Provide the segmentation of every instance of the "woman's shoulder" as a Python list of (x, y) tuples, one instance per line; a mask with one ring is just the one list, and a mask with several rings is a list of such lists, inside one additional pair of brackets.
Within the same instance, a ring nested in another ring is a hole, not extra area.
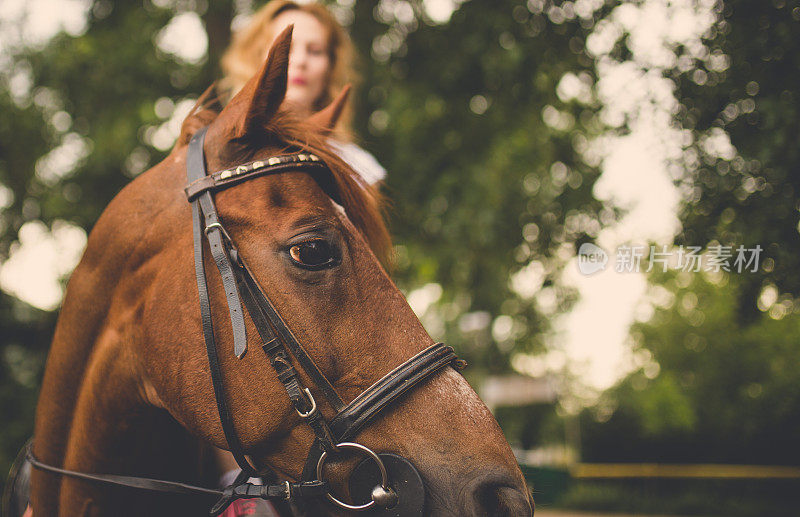
[(386, 178), (386, 171), (372, 154), (352, 142), (346, 142), (333, 138), (329, 138), (328, 143), (332, 150), (358, 173), (368, 184), (374, 184)]

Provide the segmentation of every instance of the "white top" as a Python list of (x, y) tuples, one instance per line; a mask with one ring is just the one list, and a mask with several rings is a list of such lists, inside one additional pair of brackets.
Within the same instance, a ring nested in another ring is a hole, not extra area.
[(372, 185), (382, 180), (386, 177), (386, 170), (379, 163), (374, 156), (354, 143), (348, 142), (343, 142), (329, 137), (327, 142), (331, 149), (369, 184)]

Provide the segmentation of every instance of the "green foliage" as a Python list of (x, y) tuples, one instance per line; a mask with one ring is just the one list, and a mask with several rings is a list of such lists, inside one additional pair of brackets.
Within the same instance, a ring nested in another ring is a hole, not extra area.
[(38, 311), (7, 295), (0, 293), (0, 334), (2, 341), (0, 368), (0, 410), (5, 420), (0, 429), (0, 466), (3, 470), (2, 480), (21, 446), (30, 436), (39, 384), (47, 348), (55, 319), (54, 314)]
[(680, 273), (661, 278), (660, 285), (669, 290), (671, 302), (657, 309), (649, 322), (636, 325), (633, 330), (639, 356), (645, 364), (608, 393), (604, 402), (610, 409), (597, 409), (600, 415), (612, 413), (607, 422), (599, 424), (585, 416), (586, 426), (584, 456), (588, 461), (608, 461), (612, 460), (690, 462), (727, 462), (797, 464), (800, 460), (795, 443), (800, 427), (797, 409), (800, 405), (800, 345), (791, 337), (800, 332), (800, 319), (793, 316), (776, 320), (764, 313), (752, 324), (738, 318), (736, 301), (747, 279), (739, 275), (704, 276)]
[[(776, 284), (782, 292), (800, 294), (800, 234), (798, 230), (797, 194), (800, 190), (800, 150), (796, 144), (796, 136), (800, 130), (800, 107), (797, 86), (800, 82), (800, 10), (795, 1), (728, 0), (720, 4), (721, 15), (707, 42), (710, 57), (686, 72), (673, 71), (682, 108), (676, 117), (680, 124), (694, 133), (696, 143), (691, 147), (697, 158), (697, 170), (689, 181), (697, 189), (693, 198), (686, 204), (682, 217), (684, 231), (679, 237), (679, 243), (696, 245), (715, 240), (723, 244), (762, 245), (769, 260), (759, 275), (750, 277), (740, 292), (739, 315), (745, 318), (756, 318), (755, 301), (762, 285), (767, 282)], [(724, 130), (739, 155), (733, 158), (721, 157), (704, 145), (704, 135), (713, 134), (713, 130)]]
[[(10, 226), (11, 238), (24, 221), (37, 218), (49, 224), (56, 219), (65, 219), (89, 229), (110, 199), (135, 175), (153, 165), (165, 155), (165, 150), (155, 148), (146, 130), (163, 122), (153, 109), (157, 100), (164, 97), (176, 100), (204, 89), (212, 80), (212, 67), (183, 64), (157, 50), (153, 39), (175, 13), (170, 9), (157, 8), (146, 0), (143, 8), (134, 4), (114, 4), (109, 11), (94, 9), (86, 33), (76, 37), (59, 34), (43, 49), (22, 49), (15, 57), (15, 69), (30, 69), (33, 86), (28, 99), (18, 100), (14, 109), (40, 113), (38, 124), (34, 115), (29, 118), (40, 134), (27, 141), (16, 135), (6, 141), (24, 156), (18, 166), (0, 169), (0, 180), (13, 189), (15, 204), (3, 215), (13, 217)], [(45, 154), (42, 150), (56, 148), (70, 136), (81, 137), (87, 149), (86, 155), (66, 177), (36, 169), (35, 162)], [(53, 121), (64, 112), (68, 123), (60, 125)], [(27, 214), (18, 209), (27, 199), (30, 208)]]
[[(682, 158), (689, 172), (680, 184), (687, 196), (680, 215), (683, 228), (675, 244), (696, 245), (715, 243), (734, 247), (763, 248), (759, 271), (713, 275), (681, 273), (651, 277), (658, 305), (651, 319), (632, 328), (636, 356), (642, 367), (605, 395), (599, 406), (583, 414), (583, 456), (588, 461), (728, 462), (800, 464), (796, 438), (800, 432), (800, 349), (796, 337), (800, 327), (795, 298), (800, 291), (800, 237), (797, 210), (799, 151), (795, 142), (798, 131), (798, 32), (800, 28), (800, 9), (794, 1), (727, 0), (717, 4), (718, 19), (705, 40), (709, 54), (688, 66), (678, 66), (669, 73), (675, 84), (680, 107), (674, 121), (691, 134), (692, 143)], [(734, 149), (724, 149), (728, 137)]]
[(559, 445), (563, 442), (564, 426), (563, 419), (557, 414), (555, 404), (531, 404), (522, 406), (505, 407), (501, 406), (494, 409), (493, 413), (500, 424), (506, 438), (513, 447), (523, 450), (528, 450), (546, 445)]
[(677, 431), (691, 430), (697, 421), (691, 402), (681, 388), (672, 372), (666, 372), (649, 383), (646, 392), (635, 390), (627, 393), (631, 405), (639, 408), (642, 430), (647, 437), (662, 433), (671, 434)]
[[(545, 14), (550, 3), (505, 0), (490, 3), (465, 2), (446, 25), (426, 24), (424, 17), (410, 24), (402, 44), (383, 61), (371, 61), (364, 75), (369, 86), (358, 122), (368, 130), (367, 146), (375, 151), (389, 171), (388, 192), (393, 202), (392, 231), (398, 246), (397, 282), (407, 290), (429, 283), (441, 284), (443, 295), (422, 319), (434, 336), (459, 345), (459, 351), (481, 370), (498, 371), (508, 369), (507, 356), (518, 351), (542, 351), (549, 318), (570, 306), (575, 294), (554, 283), (563, 265), (563, 250), (574, 250), (574, 243), (595, 237), (600, 228), (599, 213), (602, 207), (591, 195), (599, 171), (586, 164), (575, 148), (593, 134), (595, 106), (556, 97), (556, 86), (567, 72), (581, 75), (591, 84), (594, 72), (582, 44), (595, 18), (551, 22)], [(542, 287), (555, 298), (554, 307), (545, 307), (511, 288), (510, 277), (534, 260), (542, 262)], [(544, 123), (543, 111), (559, 112), (567, 124), (556, 129)], [(354, 27), (374, 13), (358, 3)]]

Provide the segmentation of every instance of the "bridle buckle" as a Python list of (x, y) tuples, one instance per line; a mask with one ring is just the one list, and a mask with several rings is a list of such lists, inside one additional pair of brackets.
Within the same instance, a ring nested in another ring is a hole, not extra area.
[(219, 222), (214, 222), (208, 225), (204, 228), (204, 232), (207, 236), (209, 232), (215, 228), (217, 228), (224, 232), (225, 230), (221, 223)]
[(312, 415), (317, 409), (316, 401), (308, 388), (304, 388), (303, 392), (306, 394), (307, 399), (311, 406), (311, 408), (306, 412), (301, 412), (296, 406), (295, 408), (298, 414), (301, 418), (305, 419)]

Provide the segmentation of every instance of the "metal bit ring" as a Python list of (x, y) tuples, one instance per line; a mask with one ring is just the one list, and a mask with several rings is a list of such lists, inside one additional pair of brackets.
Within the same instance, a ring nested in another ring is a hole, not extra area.
[[(355, 449), (364, 453), (376, 462), (381, 475), (381, 487), (386, 490), (391, 490), (388, 484), (388, 476), (385, 466), (379, 456), (370, 449), (360, 444), (351, 442), (342, 442), (336, 445), (336, 448)], [(362, 511), (370, 508), (376, 505), (376, 501), (372, 500), (367, 503), (360, 505), (353, 505), (340, 501), (329, 492), (325, 495), (330, 501), (342, 508), (354, 511)], [(316, 476), (319, 481), (323, 481), (323, 474), (324, 466), (328, 456), (327, 451), (323, 451), (317, 463)]]

